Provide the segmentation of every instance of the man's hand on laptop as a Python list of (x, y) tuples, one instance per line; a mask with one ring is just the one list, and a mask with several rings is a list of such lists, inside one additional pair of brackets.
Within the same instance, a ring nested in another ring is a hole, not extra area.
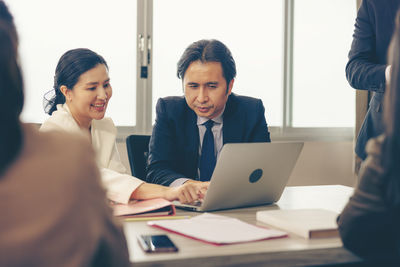
[(178, 187), (176, 187), (177, 199), (183, 204), (188, 204), (193, 203), (197, 201), (201, 201), (204, 197), (207, 191), (209, 184), (209, 182), (203, 182), (192, 180), (188, 180), (182, 185)]

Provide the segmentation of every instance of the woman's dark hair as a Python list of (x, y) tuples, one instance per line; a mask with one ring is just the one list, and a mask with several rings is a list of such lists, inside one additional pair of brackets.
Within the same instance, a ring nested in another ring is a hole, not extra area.
[(92, 51), (88, 49), (84, 48), (80, 48), (76, 49), (70, 50), (63, 54), (59, 60), (55, 72), (53, 89), (44, 95), (44, 108), (45, 112), (51, 115), (56, 109), (57, 104), (65, 104), (65, 97), (60, 90), (61, 85), (65, 85), (68, 89), (72, 89), (78, 81), (80, 76), (84, 73), (100, 64), (104, 64), (108, 68), (107, 64), (103, 57)]
[(0, 132), (0, 176), (10, 163), (14, 161), (22, 147), (23, 136), (19, 117), (22, 110), (24, 100), (23, 93), (23, 82), (20, 68), (18, 62), (17, 47), (18, 49), (18, 40), (13, 18), (4, 2), (0, 0), (0, 121), (2, 125), (2, 129)]
[(236, 65), (231, 53), (229, 49), (221, 42), (217, 40), (211, 39), (213, 40), (201, 40), (193, 43), (188, 47), (186, 49), (178, 62), (177, 67), (177, 74), (178, 78), (183, 79), (186, 71), (190, 64), (195, 61), (199, 60), (203, 63), (208, 62), (220, 62), (223, 70), (223, 75), (227, 83), (227, 93), (230, 81), (235, 78), (236, 74)]
[(388, 62), (391, 67), (391, 75), (390, 82), (388, 83), (384, 101), (384, 119), (386, 140), (384, 146), (384, 151), (382, 160), (386, 170), (388, 186), (387, 185), (386, 200), (392, 205), (400, 205), (400, 123), (400, 10), (397, 14), (395, 24), (395, 30), (388, 51)]

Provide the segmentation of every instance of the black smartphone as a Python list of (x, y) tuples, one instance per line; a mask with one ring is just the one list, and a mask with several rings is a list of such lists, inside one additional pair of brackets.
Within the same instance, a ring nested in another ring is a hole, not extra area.
[(139, 244), (144, 251), (149, 253), (166, 252), (176, 252), (179, 250), (178, 249), (170, 239), (167, 235), (140, 235), (139, 237), (138, 235), (138, 240)]

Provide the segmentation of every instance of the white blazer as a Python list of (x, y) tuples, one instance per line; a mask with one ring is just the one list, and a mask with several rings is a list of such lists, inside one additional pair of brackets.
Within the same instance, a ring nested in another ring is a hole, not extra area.
[[(110, 200), (121, 203), (128, 203), (132, 193), (143, 181), (128, 174), (126, 169), (122, 163), (116, 146), (116, 140), (117, 130), (111, 118), (104, 118), (100, 120), (92, 120), (91, 127), (91, 133), (92, 145), (96, 153), (96, 161), (99, 167), (101, 174), (102, 182), (107, 191), (107, 196)], [(72, 116), (68, 107), (66, 104), (59, 104), (56, 111), (42, 124), (40, 129), (41, 131), (58, 130), (67, 131), (73, 133), (87, 135), (86, 131), (82, 130)]]

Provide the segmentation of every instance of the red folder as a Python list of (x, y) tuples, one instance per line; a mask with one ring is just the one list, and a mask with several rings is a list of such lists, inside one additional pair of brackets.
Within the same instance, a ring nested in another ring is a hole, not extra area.
[(111, 206), (113, 209), (114, 216), (135, 217), (145, 217), (168, 216), (172, 216), (176, 214), (175, 206), (171, 202), (161, 198), (157, 198), (155, 199), (146, 200), (138, 201), (132, 201), (127, 204), (112, 204)]

